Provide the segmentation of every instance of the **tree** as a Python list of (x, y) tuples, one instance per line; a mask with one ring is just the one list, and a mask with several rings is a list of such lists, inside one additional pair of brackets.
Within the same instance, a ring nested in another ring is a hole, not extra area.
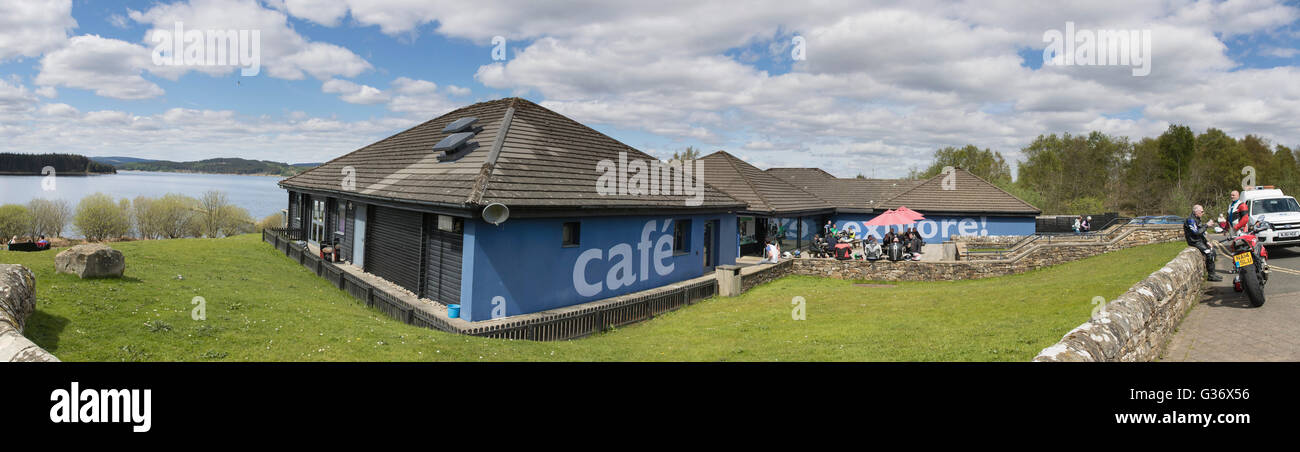
[(34, 236), (60, 237), (72, 218), (73, 211), (69, 202), (62, 199), (49, 200), (38, 198), (30, 201), (27, 207), (31, 215), (31, 231)]
[(969, 144), (961, 148), (947, 147), (939, 149), (934, 152), (934, 161), (925, 171), (908, 175), (914, 179), (926, 179), (940, 174), (944, 167), (962, 168), (977, 176), (997, 185), (1009, 184), (1012, 180), (1012, 175), (1010, 167), (1001, 154), (988, 149), (981, 150), (973, 145)]
[(129, 201), (124, 199), (119, 203), (113, 201), (112, 197), (102, 193), (96, 193), (85, 197), (78, 204), (73, 221), (75, 227), (90, 241), (98, 241), (125, 236), (130, 232), (131, 224)]
[(27, 208), (21, 205), (15, 204), (7, 204), (0, 207), (0, 238), (6, 241), (13, 236), (25, 235), (30, 231), (31, 217)]
[(194, 198), (180, 194), (167, 194), (155, 201), (150, 213), (154, 216), (160, 237), (171, 239), (189, 237), (196, 237), (202, 234), (199, 222), (199, 201)]
[(1172, 125), (1157, 139), (1161, 166), (1163, 170), (1163, 179), (1175, 185), (1181, 185), (1182, 180), (1195, 152), (1195, 136), (1189, 127), (1180, 125)]
[(253, 222), (247, 210), (230, 204), (225, 193), (213, 190), (204, 193), (200, 198), (198, 204), (198, 223), (204, 236), (212, 238), (235, 235), (244, 233), (253, 232)]
[(675, 161), (694, 160), (700, 158), (701, 154), (700, 151), (692, 146), (688, 146), (687, 148), (680, 153), (675, 152), (670, 160), (671, 161)]

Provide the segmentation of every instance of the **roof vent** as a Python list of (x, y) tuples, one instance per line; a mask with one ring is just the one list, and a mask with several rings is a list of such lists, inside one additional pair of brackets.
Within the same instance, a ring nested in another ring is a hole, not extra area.
[(433, 148), (434, 152), (442, 152), (438, 157), (439, 161), (453, 160), (462, 156), (474, 147), (472, 146), (467, 146), (468, 140), (476, 134), (473, 132), (459, 132), (450, 135), (438, 142)]
[(456, 120), (446, 126), (442, 130), (443, 133), (452, 133), (465, 131), (475, 124), (479, 119), (475, 117), (465, 117)]

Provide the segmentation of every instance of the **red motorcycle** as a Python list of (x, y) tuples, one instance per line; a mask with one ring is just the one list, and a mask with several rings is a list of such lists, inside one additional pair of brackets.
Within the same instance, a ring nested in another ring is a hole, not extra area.
[(1237, 274), (1234, 278), (1233, 283), (1234, 290), (1238, 292), (1245, 292), (1253, 307), (1261, 307), (1265, 302), (1265, 295), (1263, 289), (1268, 280), (1269, 272), (1267, 262), (1267, 250), (1258, 241), (1254, 232), (1271, 228), (1269, 223), (1260, 220), (1249, 233), (1221, 240), (1228, 248), (1232, 255), (1234, 268)]

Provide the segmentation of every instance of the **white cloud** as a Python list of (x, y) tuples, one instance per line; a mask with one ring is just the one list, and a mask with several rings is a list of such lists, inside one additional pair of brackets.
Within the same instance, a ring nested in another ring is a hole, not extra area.
[(78, 26), (71, 14), (72, 0), (0, 0), (0, 62), (19, 57), (35, 57), (61, 46), (67, 38), (68, 31)]
[(436, 83), (430, 81), (399, 77), (390, 84), (391, 91), (396, 94), (388, 104), (388, 109), (394, 112), (403, 113), (414, 118), (430, 119), (436, 116), (450, 111), (460, 106), (459, 104), (451, 101), (443, 93), (438, 91), (438, 87)]
[(369, 105), (383, 103), (388, 101), (390, 97), (385, 93), (373, 87), (365, 85), (360, 85), (349, 81), (336, 79), (332, 79), (322, 83), (322, 91), (331, 94), (339, 94), (340, 99), (348, 103)]
[(65, 117), (74, 117), (79, 116), (80, 112), (75, 108), (70, 105), (63, 103), (52, 103), (48, 104), (42, 105), (39, 110), (43, 115)]
[[(371, 64), (350, 50), (334, 44), (310, 41), (295, 31), (289, 23), (286, 14), (278, 10), (265, 8), (254, 0), (190, 0), (192, 1), (157, 5), (143, 12), (129, 11), (129, 17), (136, 22), (150, 25), (152, 29), (146, 33), (144, 41), (152, 48), (155, 44), (151, 36), (161, 31), (171, 32), (179, 20), (186, 30), (258, 30), (260, 35), (260, 56), (262, 68), (269, 77), (293, 80), (304, 79), (306, 74), (323, 81), (335, 76), (353, 77), (373, 68)], [(173, 79), (191, 70), (222, 76), (238, 69), (233, 66), (153, 67), (151, 71)]]
[(19, 84), (15, 76), (14, 84), (11, 84), (0, 78), (0, 112), (21, 112), (30, 110), (37, 100), (36, 95), (28, 91), (23, 85)]
[(140, 75), (151, 63), (148, 49), (138, 45), (114, 39), (104, 38), (97, 35), (83, 35), (69, 39), (67, 46), (46, 55), (40, 62), (40, 71), (35, 80), (37, 84), (45, 87), (62, 86), (92, 90), (99, 96), (121, 99), (143, 99), (163, 95), (163, 89)]

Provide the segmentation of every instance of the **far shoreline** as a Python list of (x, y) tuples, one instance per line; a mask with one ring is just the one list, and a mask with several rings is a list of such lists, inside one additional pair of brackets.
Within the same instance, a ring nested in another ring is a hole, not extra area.
[(294, 177), (285, 175), (261, 173), (226, 173), (208, 172), (186, 171), (182, 171), (132, 170), (118, 170), (117, 174), (126, 173), (166, 173), (183, 174), (206, 175), (248, 176), (267, 177), (281, 177), (283, 178)]

